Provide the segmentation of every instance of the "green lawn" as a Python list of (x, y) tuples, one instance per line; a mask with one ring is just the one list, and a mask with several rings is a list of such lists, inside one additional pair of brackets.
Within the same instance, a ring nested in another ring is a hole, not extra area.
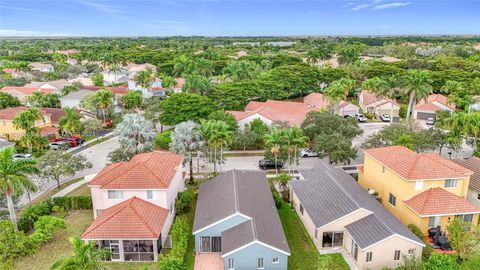
[(35, 255), (20, 258), (14, 262), (16, 269), (23, 270), (27, 269), (30, 270), (48, 270), (53, 263), (62, 256), (69, 256), (73, 254), (73, 250), (67, 238), (71, 236), (80, 236), (93, 220), (93, 214), (92, 210), (73, 210), (68, 213), (65, 220), (68, 229), (56, 232), (52, 241), (40, 247)]
[(87, 184), (84, 184), (67, 194), (67, 196), (91, 196), (91, 191)]
[(287, 203), (283, 203), (282, 207), (278, 211), (289, 246), (291, 251), (291, 255), (288, 260), (288, 269), (302, 270), (313, 269), (322, 269), (324, 268), (318, 266), (327, 261), (332, 263), (324, 269), (346, 270), (350, 269), (340, 254), (336, 254), (320, 255), (306, 231), (301, 221), (294, 210)]

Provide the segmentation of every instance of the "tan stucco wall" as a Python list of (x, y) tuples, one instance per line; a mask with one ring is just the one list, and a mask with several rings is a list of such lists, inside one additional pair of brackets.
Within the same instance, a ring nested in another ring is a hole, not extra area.
[[(12, 139), (18, 139), (25, 133), (23, 132), (25, 131), (16, 129), (13, 124), (13, 120), (1, 119), (0, 120), (0, 137), (4, 137), (8, 136)], [(48, 127), (52, 126), (50, 117), (45, 115), (44, 115), (43, 119), (40, 119), (36, 121), (35, 126), (39, 128)]]

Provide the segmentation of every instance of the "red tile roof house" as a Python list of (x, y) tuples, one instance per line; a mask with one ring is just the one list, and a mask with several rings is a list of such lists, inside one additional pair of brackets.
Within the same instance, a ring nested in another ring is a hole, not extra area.
[[(329, 110), (329, 102), (325, 99), (321, 93), (311, 93), (303, 98), (303, 102), (284, 101), (274, 100), (267, 100), (266, 102), (250, 101), (245, 108), (244, 111), (227, 111), (234, 116), (241, 127), (257, 118), (270, 125), (276, 122), (286, 122), (291, 126), (300, 126), (305, 119), (307, 114), (312, 111)], [(347, 101), (341, 101), (339, 107), (339, 114), (342, 116), (353, 116), (359, 112), (359, 108)]]
[(56, 89), (52, 88), (29, 87), (23, 86), (24, 87), (10, 86), (6, 86), (1, 89), (0, 90), (2, 92), (7, 93), (19, 99), (19, 101), (25, 105), (27, 104), (27, 97), (31, 96), (35, 92), (40, 92), (44, 94), (51, 93), (59, 93)]
[(380, 97), (375, 94), (370, 92), (366, 90), (362, 90), (359, 96), (359, 105), (363, 112), (367, 112), (373, 114), (378, 117), (385, 114), (391, 115), (391, 109), (393, 105), (393, 117), (398, 119), (399, 115), (400, 106), (396, 102), (389, 99)]
[(184, 190), (184, 181), (182, 164), (183, 160), (182, 156), (168, 152), (160, 152), (159, 151), (135, 155), (130, 161), (111, 164), (98, 173), (88, 184), (91, 189), (94, 215), (95, 219), (82, 235), (82, 240), (93, 240), (101, 247), (111, 250), (113, 254), (111, 261), (156, 261), (168, 234), (175, 215), (175, 200), (178, 193)]
[(455, 104), (449, 103), (447, 97), (440, 94), (432, 94), (425, 100), (421, 100), (416, 106), (413, 114), (415, 119), (424, 120), (431, 118), (435, 119), (437, 111), (443, 110), (447, 110), (451, 113), (455, 112)]

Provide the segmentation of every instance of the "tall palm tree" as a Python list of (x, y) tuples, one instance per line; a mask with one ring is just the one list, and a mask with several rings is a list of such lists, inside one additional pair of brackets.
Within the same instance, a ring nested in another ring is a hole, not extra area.
[(175, 79), (176, 78), (174, 78), (170, 76), (164, 76), (162, 80), (162, 86), (167, 89), (171, 89), (175, 87), (177, 83)]
[(431, 84), (431, 80), (428, 71), (424, 70), (410, 70), (407, 74), (404, 79), (404, 88), (407, 94), (409, 94), (409, 101), (408, 105), (406, 119), (407, 117), (407, 128), (412, 128), (411, 120), (413, 119), (414, 109), (418, 101), (422, 99), (426, 99), (432, 92), (433, 88)]
[(63, 109), (64, 115), (64, 116), (60, 118), (59, 123), (63, 130), (71, 134), (77, 133), (81, 131), (82, 125), (80, 120), (81, 118), (80, 114), (76, 110), (72, 108), (67, 107)]
[(13, 120), (13, 124), (16, 129), (20, 129), (24, 130), (24, 134), (21, 139), (21, 142), (28, 148), (30, 153), (32, 152), (32, 148), (33, 146), (34, 140), (40, 136), (40, 129), (35, 126), (37, 119), (41, 119), (42, 115), (39, 109), (34, 107), (31, 107), (17, 114)]
[(105, 121), (106, 123), (106, 113), (107, 111), (113, 103), (114, 93), (107, 89), (103, 89), (95, 93), (95, 98), (99, 108), (102, 110), (104, 123)]
[(38, 173), (38, 170), (35, 159), (20, 159), (14, 160), (13, 157), (16, 151), (12, 147), (8, 147), (0, 150), (0, 191), (7, 197), (7, 203), (10, 219), (15, 226), (15, 229), (18, 230), (15, 210), (12, 198), (13, 195), (19, 196), (23, 190), (35, 191), (36, 188), (34, 184), (29, 180), (28, 175)]
[(203, 58), (199, 58), (194, 61), (195, 72), (198, 74), (205, 77), (209, 77), (211, 76), (213, 72), (213, 68), (210, 62), (207, 60)]
[(190, 72), (192, 68), (192, 62), (186, 55), (182, 55), (176, 59), (176, 63), (174, 65), (173, 75), (176, 77), (181, 77)]
[(384, 78), (385, 85), (386, 87), (384, 93), (385, 96), (391, 100), (390, 115), (390, 123), (393, 123), (393, 118), (395, 102), (397, 98), (401, 95), (403, 91), (401, 78), (395, 75), (391, 75)]
[[(304, 136), (302, 129), (297, 127), (294, 127), (284, 130), (285, 144), (287, 145), (288, 149), (288, 155), (289, 171), (291, 168), (291, 163), (296, 164), (297, 162), (297, 158), (298, 148), (301, 147), (306, 146), (309, 138), (306, 136)], [(293, 158), (292, 156), (293, 153)]]
[(150, 89), (151, 86), (155, 79), (155, 77), (153, 71), (149, 68), (147, 68), (147, 69), (139, 71), (135, 76), (134, 79), (137, 85), (141, 87), (146, 89)]
[(264, 141), (265, 145), (271, 147), (271, 152), (274, 156), (275, 160), (275, 166), (276, 174), (278, 177), (278, 168), (277, 166), (278, 156), (281, 152), (281, 148), (285, 143), (285, 136), (284, 132), (280, 129), (276, 128), (273, 128), (270, 132), (270, 133), (265, 135), (264, 137)]
[(207, 121), (201, 121), (201, 130), (203, 135), (206, 139), (210, 147), (214, 150), (213, 154), (214, 154), (213, 160), (214, 166), (214, 172), (216, 172), (217, 156), (217, 150), (220, 149), (220, 166), (223, 161), (223, 149), (232, 143), (234, 133), (231, 130), (228, 124), (223, 121), (219, 120), (209, 120)]
[(307, 52), (307, 62), (314, 65), (317, 64), (318, 60), (320, 56), (317, 48), (313, 48)]
[(473, 146), (476, 147), (480, 133), (480, 112), (474, 112), (472, 113), (468, 113), (465, 118), (464, 125), (465, 133), (469, 136), (473, 136)]
[(343, 78), (332, 82), (325, 90), (324, 94), (326, 98), (330, 101), (331, 105), (332, 113), (338, 113), (338, 106), (341, 100), (343, 100), (347, 97), (348, 93), (352, 90), (355, 84), (355, 81), (351, 79)]
[(102, 270), (107, 269), (105, 265), (101, 263), (102, 259), (108, 258), (112, 253), (108, 250), (97, 247), (94, 241), (89, 241), (86, 243), (78, 237), (70, 237), (69, 240), (72, 245), (74, 250), (74, 254), (72, 257), (62, 258), (56, 261), (49, 269), (56, 270), (74, 270), (72, 269), (81, 270)]

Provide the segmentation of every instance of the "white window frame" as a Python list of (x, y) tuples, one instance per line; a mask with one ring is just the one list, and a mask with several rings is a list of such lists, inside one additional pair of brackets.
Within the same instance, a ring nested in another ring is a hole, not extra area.
[(148, 190), (146, 191), (147, 193), (147, 199), (151, 200), (156, 199), (156, 191), (154, 190)]
[(279, 258), (278, 257), (274, 257), (272, 260), (273, 265), (274, 264), (278, 264), (279, 262)]
[[(108, 199), (113, 200), (120, 200), (124, 198), (124, 194), (122, 190), (108, 190), (107, 193)], [(119, 196), (117, 198), (117, 195), (121, 195)]]
[[(396, 207), (396, 196), (391, 193), (389, 193), (389, 196), (388, 201), (391, 206)], [(393, 205), (390, 199), (393, 198)]]
[(235, 269), (235, 262), (234, 258), (229, 258), (227, 261), (227, 269), (231, 270)]
[(420, 180), (421, 181), (415, 181), (415, 190), (423, 190), (424, 184), (424, 182)]
[(372, 262), (373, 254), (372, 252), (367, 252), (366, 255), (366, 262)]
[[(446, 179), (444, 185), (445, 188), (456, 188), (458, 185), (458, 180), (456, 179)], [(450, 184), (447, 184), (448, 183)]]
[[(429, 216), (428, 224), (428, 228), (435, 228), (440, 225), (441, 221), (441, 217), (439, 216), (431, 216), (430, 218)], [(431, 226), (431, 223), (433, 223), (433, 226)]]
[(264, 259), (263, 257), (259, 257), (257, 260), (257, 268), (260, 269), (264, 269)]

